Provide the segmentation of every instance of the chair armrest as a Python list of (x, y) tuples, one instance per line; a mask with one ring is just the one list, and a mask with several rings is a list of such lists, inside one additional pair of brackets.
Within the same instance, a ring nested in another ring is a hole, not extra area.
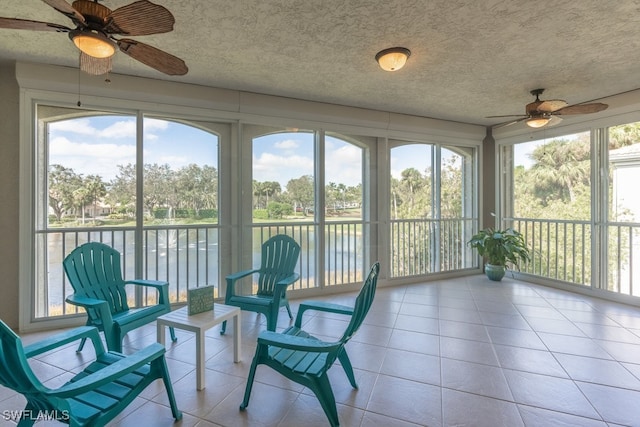
[(301, 303), (299, 307), (295, 323), (296, 327), (300, 328), (302, 323), (302, 318), (305, 311), (310, 310), (314, 310), (319, 311), (339, 314), (346, 315), (353, 315), (353, 308), (351, 307), (339, 304), (323, 302), (324, 301), (306, 301)]
[(235, 295), (235, 290), (234, 286), (236, 281), (244, 277), (257, 273), (260, 270), (254, 269), (245, 270), (231, 274), (226, 276), (226, 281), (227, 283), (225, 295), (225, 302), (228, 302), (230, 298)]
[(166, 306), (166, 309), (170, 311), (169, 288), (169, 283), (165, 281), (161, 281), (144, 279), (133, 279), (124, 281), (124, 285), (133, 285), (149, 287), (155, 288), (159, 294), (158, 304)]
[(116, 362), (111, 364), (106, 367), (65, 385), (57, 389), (51, 391), (50, 395), (61, 398), (66, 398), (75, 397), (79, 394), (94, 390), (101, 386), (112, 382), (138, 369), (144, 365), (162, 356), (165, 352), (165, 348), (157, 342), (130, 355), (125, 356)]
[(107, 301), (73, 294), (67, 297), (66, 297), (65, 301), (71, 304), (83, 307), (84, 308), (91, 308), (100, 310), (101, 306), (108, 305)]
[(161, 289), (161, 288), (169, 285), (169, 283), (165, 281), (148, 280), (144, 279), (135, 279), (131, 280), (127, 280), (123, 283), (126, 285), (129, 284), (145, 286), (149, 287), (153, 287), (157, 289)]
[(24, 347), (25, 357), (30, 358), (48, 351), (78, 340), (85, 338), (91, 339), (97, 356), (98, 356), (104, 353), (104, 347), (100, 338), (97, 328), (89, 326), (84, 326), (68, 331), (56, 334), (38, 342), (29, 345)]
[(274, 286), (274, 300), (279, 300), (286, 290), (287, 287), (292, 284), (299, 279), (299, 273), (294, 273), (289, 276), (277, 282)]
[(278, 333), (270, 331), (261, 331), (257, 340), (259, 345), (268, 345), (280, 348), (302, 351), (322, 353), (326, 353), (335, 351), (343, 344), (339, 342), (325, 342), (316, 339)]
[(258, 272), (260, 270), (254, 269), (249, 269), (251, 270), (246, 270), (234, 273), (226, 276), (226, 280), (229, 281), (229, 280), (234, 281), (247, 276)]
[(92, 319), (91, 313), (88, 309), (95, 309), (98, 313), (99, 319), (102, 323), (106, 337), (110, 335), (113, 327), (113, 319), (110, 307), (107, 301), (97, 299), (74, 294), (67, 297), (65, 301), (71, 304), (80, 306), (87, 310), (87, 314), (92, 321), (98, 320), (96, 319)]
[(299, 275), (298, 273), (294, 273), (289, 276), (283, 279), (276, 283), (276, 287), (278, 285), (282, 285), (287, 286), (293, 283), (298, 280), (300, 276)]

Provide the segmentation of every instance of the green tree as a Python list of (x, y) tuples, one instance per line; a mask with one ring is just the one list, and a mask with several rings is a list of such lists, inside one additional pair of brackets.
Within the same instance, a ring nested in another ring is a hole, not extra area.
[(399, 212), (399, 207), (402, 203), (401, 190), (401, 186), (400, 181), (392, 176), (390, 179), (391, 201), (391, 211), (392, 219), (400, 219)]
[(432, 199), (431, 190), (431, 183), (429, 178), (431, 174), (430, 169), (428, 169), (425, 176), (415, 168), (407, 168), (401, 172), (401, 177), (399, 181), (391, 177), (392, 204), (392, 208), (395, 218), (399, 219), (422, 218), (427, 218), (431, 216)]
[[(107, 189), (105, 184), (103, 181), (101, 176), (97, 175), (89, 175), (83, 179), (82, 185), (85, 190), (86, 199), (93, 207), (93, 213), (94, 221), (98, 211), (97, 206), (98, 202), (107, 194)], [(84, 214), (83, 217), (84, 220)]]
[(260, 209), (261, 207), (260, 200), (261, 202), (262, 190), (262, 183), (256, 180), (252, 180), (253, 196), (253, 208), (256, 209)]
[(269, 219), (281, 219), (285, 217), (285, 216), (289, 216), (293, 214), (293, 210), (292, 205), (273, 201), (269, 203), (267, 208)]
[(327, 207), (331, 207), (335, 210), (338, 203), (340, 197), (340, 193), (339, 189), (338, 184), (333, 182), (329, 182), (325, 187), (325, 203)]
[(556, 199), (566, 202), (575, 202), (577, 197), (577, 186), (590, 185), (590, 155), (589, 142), (581, 139), (575, 140), (554, 140), (535, 149), (531, 156), (535, 163), (532, 167), (530, 173), (534, 181), (534, 189), (538, 197), (546, 204), (551, 200)]
[(118, 173), (114, 179), (109, 183), (109, 192), (106, 197), (107, 202), (113, 207), (116, 207), (127, 212), (134, 213), (136, 205), (136, 168), (134, 164), (128, 164), (126, 165), (118, 165)]
[(609, 128), (609, 149), (615, 149), (634, 144), (640, 141), (640, 122), (634, 122), (621, 125), (615, 126)]
[(74, 193), (82, 184), (82, 178), (71, 169), (58, 164), (54, 164), (50, 166), (48, 177), (48, 197), (49, 204), (57, 220), (60, 221), (65, 212), (72, 210), (76, 206), (75, 202)]
[(217, 209), (217, 189), (218, 183), (217, 171), (214, 167), (208, 166), (201, 167), (195, 164), (191, 164), (173, 173), (174, 193), (176, 197), (175, 204), (182, 208), (192, 209), (197, 217), (201, 209)]
[(454, 157), (444, 161), (441, 170), (441, 214), (441, 218), (459, 218), (462, 214), (462, 202), (463, 198), (462, 189), (462, 170), (458, 165), (458, 159)]
[(144, 182), (143, 203), (145, 210), (152, 214), (154, 209), (158, 207), (168, 207), (174, 209), (178, 207), (179, 196), (177, 193), (177, 188), (174, 181), (175, 174), (168, 164), (161, 165), (155, 164), (144, 164)]
[(286, 189), (294, 204), (295, 204), (294, 209), (300, 205), (304, 215), (306, 215), (309, 209), (313, 208), (314, 198), (314, 194), (313, 177), (309, 175), (305, 175), (296, 179), (291, 179), (287, 184)]
[(282, 191), (280, 183), (275, 181), (264, 181), (261, 187), (262, 193), (266, 196), (266, 200), (265, 204), (268, 208), (269, 202), (269, 196), (275, 196), (279, 195)]

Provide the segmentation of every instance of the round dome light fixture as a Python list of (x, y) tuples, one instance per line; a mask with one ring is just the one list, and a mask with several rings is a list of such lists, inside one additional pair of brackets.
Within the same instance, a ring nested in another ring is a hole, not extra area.
[(113, 56), (115, 52), (115, 43), (112, 41), (105, 35), (99, 32), (86, 29), (81, 30), (74, 30), (69, 33), (69, 37), (79, 50), (94, 58), (107, 58)]
[(399, 70), (404, 67), (411, 53), (409, 49), (401, 47), (394, 47), (392, 48), (384, 49), (376, 54), (375, 58), (378, 63), (383, 70), (388, 71), (395, 71)]

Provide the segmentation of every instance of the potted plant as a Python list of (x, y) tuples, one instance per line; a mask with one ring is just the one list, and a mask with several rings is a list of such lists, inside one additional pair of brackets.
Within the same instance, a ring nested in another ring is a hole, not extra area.
[(486, 228), (474, 235), (468, 243), (471, 247), (477, 249), (479, 255), (486, 259), (485, 270), (486, 275), (490, 280), (499, 281), (504, 277), (505, 271), (509, 264), (517, 266), (520, 261), (528, 262), (530, 259), (529, 252), (522, 234), (513, 228), (508, 228), (504, 230), (496, 230), (492, 228)]

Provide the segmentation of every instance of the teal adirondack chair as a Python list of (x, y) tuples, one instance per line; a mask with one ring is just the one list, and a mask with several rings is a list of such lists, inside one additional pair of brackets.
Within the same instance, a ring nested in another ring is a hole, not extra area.
[[(286, 235), (275, 235), (262, 244), (261, 253), (261, 268), (242, 271), (226, 277), (227, 284), (224, 304), (238, 307), (242, 309), (264, 314), (267, 320), (267, 330), (275, 331), (277, 323), (279, 308), (286, 307), (290, 319), (293, 319), (286, 293), (286, 288), (299, 279), (299, 274), (295, 273), (295, 268), (297, 264), (300, 252), (300, 246), (294, 239)], [(250, 295), (237, 294), (236, 283), (247, 276), (253, 276), (257, 274), (257, 293)], [(226, 320), (222, 325), (220, 333), (224, 334), (226, 330)]]
[[(156, 343), (128, 356), (114, 352), (106, 352), (96, 328), (86, 326), (55, 335), (37, 343), (23, 347), (21, 339), (0, 319), (0, 384), (22, 394), (28, 402), (22, 412), (18, 427), (32, 426), (39, 416), (57, 420), (72, 426), (104, 426), (126, 408), (146, 387), (157, 379), (162, 379), (166, 388), (173, 417), (177, 420), (182, 419), (182, 414), (177, 407), (165, 359), (165, 350), (163, 346)], [(53, 389), (43, 385), (31, 370), (28, 359), (51, 350), (56, 349), (78, 340), (89, 338), (95, 347), (96, 359), (61, 387)]]
[[(97, 242), (89, 242), (75, 248), (63, 261), (64, 270), (75, 293), (66, 298), (66, 302), (85, 308), (87, 315), (87, 326), (94, 326), (104, 332), (107, 348), (112, 351), (122, 352), (122, 340), (128, 332), (153, 321), (158, 317), (171, 311), (167, 282), (139, 279), (126, 281), (122, 278), (121, 255), (117, 250), (105, 244)], [(136, 308), (128, 307), (125, 285), (143, 286), (157, 290), (157, 304)], [(171, 340), (176, 341), (174, 328), (170, 328)], [(86, 341), (83, 338), (77, 351), (81, 351)]]
[[(309, 301), (301, 303), (294, 325), (280, 333), (269, 331), (262, 331), (258, 337), (258, 343), (249, 373), (243, 401), (239, 410), (245, 410), (248, 405), (257, 366), (261, 364), (267, 365), (287, 378), (308, 388), (316, 395), (331, 425), (338, 426), (339, 422), (334, 395), (327, 372), (338, 358), (353, 388), (358, 388), (351, 363), (347, 354), (345, 345), (359, 328), (371, 307), (375, 294), (380, 263), (375, 262), (372, 267), (356, 299), (354, 307), (318, 301)], [(322, 341), (301, 329), (303, 313), (308, 310), (314, 310), (351, 316), (350, 321), (340, 339), (333, 342)]]

